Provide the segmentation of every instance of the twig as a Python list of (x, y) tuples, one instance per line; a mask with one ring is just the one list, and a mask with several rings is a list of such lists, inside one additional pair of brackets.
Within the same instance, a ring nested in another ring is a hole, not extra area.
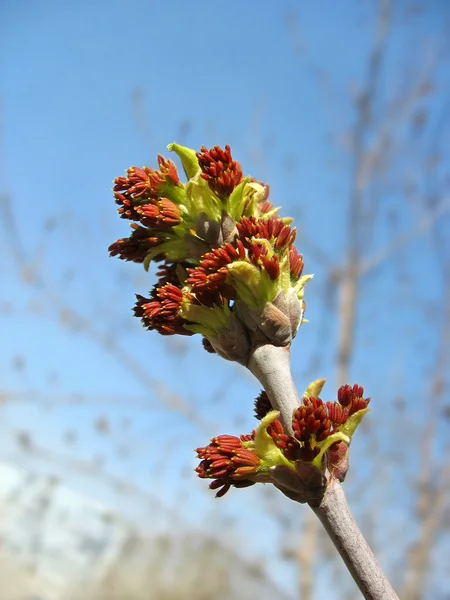
[(273, 408), (280, 412), (280, 419), (285, 430), (293, 436), (292, 423), (292, 416), (294, 411), (300, 404), (300, 399), (293, 381), (290, 368), (290, 351), (289, 347), (278, 347), (268, 344), (259, 347), (254, 351), (248, 365), (249, 370), (253, 373), (264, 387), (270, 399)]
[(347, 504), (342, 485), (336, 480), (332, 480), (319, 506), (312, 508), (324, 527), (337, 549), (352, 576), (365, 598), (369, 600), (398, 600), (398, 597), (382, 571), (373, 553), (355, 522)]
[[(398, 598), (389, 582), (384, 575), (375, 557), (349, 511), (343, 490), (339, 481), (329, 477), (327, 486), (319, 502), (308, 502), (335, 545), (356, 583), (367, 600), (394, 600)], [(273, 408), (280, 412), (280, 419), (286, 432), (292, 432), (292, 416), (300, 401), (291, 375), (289, 347), (282, 348), (267, 344), (257, 348), (252, 355), (248, 367), (263, 385), (269, 396)], [(290, 495), (291, 499), (296, 500), (295, 496)], [(301, 491), (299, 497), (304, 496)]]

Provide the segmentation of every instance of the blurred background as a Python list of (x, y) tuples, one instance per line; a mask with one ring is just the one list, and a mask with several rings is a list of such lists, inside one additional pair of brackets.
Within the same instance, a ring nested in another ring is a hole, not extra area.
[(242, 434), (254, 429), (253, 402), (261, 388), (245, 369), (203, 351), (199, 338), (164, 337), (145, 331), (131, 313), (135, 293), (147, 294), (154, 282), (141, 266), (108, 258), (108, 244), (128, 234), (128, 223), (118, 218), (111, 190), (112, 180), (132, 165), (156, 167), (156, 157), (172, 140), (194, 148), (230, 145), (244, 172), (271, 184), (271, 201), (296, 220), (298, 250), (304, 254), (305, 272), (316, 274), (306, 291), (308, 320), (293, 344), (293, 374), (300, 391), (319, 376), (329, 378), (322, 397), (333, 400), (338, 384), (359, 382), (372, 398), (371, 412), (353, 441), (346, 493), (357, 520), (402, 599), (450, 599), (450, 466), (449, 457), (450, 245), (450, 5), (446, 0), (279, 2), (133, 1), (5, 0), (0, 5), (0, 600), (223, 600), (239, 598), (325, 600), (361, 597), (311, 511), (263, 485), (231, 491), (220, 500), (194, 475), (196, 449), (218, 433)]

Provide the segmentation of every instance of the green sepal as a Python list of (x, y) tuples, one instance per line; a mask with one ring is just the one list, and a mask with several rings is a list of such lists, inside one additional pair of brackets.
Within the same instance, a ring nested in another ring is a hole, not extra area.
[(267, 427), (277, 419), (280, 415), (279, 411), (269, 411), (261, 421), (256, 431), (255, 439), (249, 442), (244, 442), (243, 445), (254, 451), (260, 459), (261, 463), (257, 470), (265, 472), (277, 466), (285, 466), (295, 471), (295, 464), (286, 458), (280, 448), (277, 447), (273, 439), (267, 432)]
[(143, 262), (144, 268), (147, 272), (148, 271), (150, 263), (154, 258), (160, 254), (164, 254), (169, 261), (178, 261), (184, 259), (189, 256), (185, 240), (173, 235), (173, 239), (170, 239), (149, 250)]
[(259, 183), (254, 181), (250, 181), (251, 177), (246, 177), (237, 189), (242, 186), (242, 196), (238, 212), (236, 212), (236, 222), (243, 216), (248, 217), (252, 216), (259, 217), (258, 206), (262, 203), (265, 193), (264, 187)]
[(228, 265), (227, 269), (233, 281), (239, 300), (251, 307), (262, 311), (266, 303), (274, 300), (278, 290), (278, 281), (272, 281), (266, 271), (244, 261), (237, 261)]
[(187, 211), (194, 220), (202, 213), (204, 213), (217, 222), (219, 223), (223, 209), (222, 201), (213, 194), (205, 180), (201, 176), (201, 172), (198, 171), (187, 183), (185, 187), (186, 195), (186, 200), (185, 200)]
[(143, 264), (145, 270), (147, 273), (150, 267), (150, 264), (152, 260), (152, 256), (149, 252), (145, 257)]
[(340, 431), (336, 431), (323, 440), (319, 445), (320, 450), (318, 455), (313, 459), (312, 464), (318, 468), (321, 469), (323, 455), (330, 447), (334, 443), (338, 441), (342, 441), (348, 445), (351, 439), (346, 435)]
[(187, 178), (190, 179), (199, 171), (199, 165), (198, 160), (196, 156), (196, 152), (189, 148), (179, 145), (175, 143), (170, 143), (167, 147), (169, 151), (173, 151), (178, 155), (180, 159)]
[(245, 188), (248, 184), (250, 177), (246, 177), (233, 191), (229, 197), (226, 203), (226, 209), (228, 213), (232, 218), (236, 222), (238, 222), (242, 216), (245, 207), (245, 203), (244, 192)]
[(307, 274), (309, 275), (304, 275), (300, 277), (298, 281), (295, 283), (294, 288), (296, 292), (299, 299), (303, 299), (304, 293), (304, 286), (315, 276), (312, 274)]
[(369, 407), (358, 411), (351, 415), (346, 421), (346, 422), (341, 425), (337, 428), (337, 431), (344, 433), (348, 438), (352, 437), (355, 431), (361, 422), (364, 415), (370, 411)]
[(319, 398), (322, 390), (327, 379), (323, 378), (324, 379), (319, 379), (314, 381), (309, 384), (302, 396), (303, 400), (304, 399), (312, 397), (315, 398)]
[(169, 199), (177, 205), (184, 205), (186, 196), (185, 187), (183, 183), (175, 184), (170, 180), (168, 179), (163, 183), (159, 185), (158, 192), (159, 197), (165, 197)]
[(277, 278), (279, 288), (283, 290), (285, 294), (289, 294), (289, 291), (292, 287), (290, 269), (289, 256), (288, 251), (283, 251), (281, 254), (278, 250), (276, 253), (279, 259), (280, 273), (278, 279)]
[(231, 316), (231, 311), (227, 304), (219, 305), (214, 305), (210, 307), (193, 304), (187, 300), (182, 305), (179, 312), (181, 317), (192, 322), (184, 325), (185, 329), (202, 335), (209, 338), (217, 336), (220, 332), (228, 327)]

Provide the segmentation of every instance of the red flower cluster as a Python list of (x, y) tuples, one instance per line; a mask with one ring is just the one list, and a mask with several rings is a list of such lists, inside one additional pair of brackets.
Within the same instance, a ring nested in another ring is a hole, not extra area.
[(319, 443), (324, 440), (340, 426), (344, 424), (351, 415), (360, 410), (367, 408), (371, 398), (363, 398), (364, 388), (355, 384), (352, 388), (349, 384), (339, 387), (338, 394), (338, 402), (329, 402), (325, 403), (319, 398), (305, 398), (302, 405), (294, 412), (292, 424), (296, 439), (303, 442), (302, 453), (302, 460), (312, 460), (319, 451), (318, 447), (313, 448), (312, 439)]
[(186, 281), (192, 288), (193, 292), (201, 292), (208, 291), (212, 293), (219, 292), (228, 298), (230, 293), (234, 297), (234, 289), (230, 286), (226, 287), (226, 281), (228, 273), (226, 266), (231, 263), (238, 260), (244, 260), (246, 256), (246, 252), (244, 247), (238, 239), (235, 246), (230, 243), (204, 254), (200, 261), (199, 267), (192, 269), (188, 269), (189, 276)]
[(297, 440), (291, 436), (286, 434), (280, 421), (277, 419), (270, 424), (267, 428), (267, 433), (271, 436), (277, 447), (281, 450), (288, 460), (294, 461), (301, 458), (301, 449)]
[(237, 185), (242, 182), (243, 178), (242, 168), (238, 162), (232, 160), (231, 151), (229, 145), (225, 145), (225, 151), (218, 146), (216, 146), (208, 151), (206, 147), (202, 146), (201, 151), (196, 154), (202, 173), (201, 177), (206, 180), (210, 189), (221, 199), (227, 199)]
[(260, 461), (256, 453), (243, 447), (243, 442), (248, 441), (253, 436), (244, 436), (238, 437), (227, 435), (221, 435), (212, 439), (210, 445), (196, 450), (197, 456), (201, 461), (196, 470), (200, 478), (209, 478), (215, 480), (209, 485), (210, 489), (217, 490), (216, 497), (221, 497), (232, 487), (247, 487), (256, 483), (248, 478), (256, 474)]
[(179, 181), (176, 165), (171, 161), (158, 154), (159, 171), (147, 167), (141, 168), (135, 166), (128, 169), (126, 177), (119, 177), (114, 180), (114, 194), (120, 217), (139, 222), (143, 227), (133, 223), (131, 226), (133, 231), (129, 238), (123, 238), (113, 243), (109, 248), (110, 256), (117, 256), (121, 259), (136, 262), (143, 262), (149, 250), (160, 244), (164, 241), (164, 231), (181, 223), (181, 214), (179, 208), (169, 199), (161, 195), (165, 184), (177, 185)]
[(249, 249), (249, 257), (252, 263), (256, 266), (264, 268), (268, 274), (270, 278), (274, 281), (279, 277), (280, 271), (279, 261), (278, 256), (274, 255), (270, 258), (267, 256), (268, 250), (266, 246), (253, 243)]
[[(158, 160), (159, 169), (132, 167), (127, 170), (126, 175), (115, 179), (114, 194), (120, 216), (131, 221), (131, 234), (111, 244), (109, 248), (110, 255), (149, 266), (150, 260), (161, 264), (170, 277), (161, 277), (148, 299), (139, 295), (134, 311), (148, 329), (153, 329), (165, 335), (175, 334), (192, 335), (182, 325), (196, 325), (178, 316), (182, 299), (206, 307), (222, 307), (231, 313), (237, 296), (236, 279), (229, 278), (229, 264), (239, 261), (250, 263), (266, 274), (274, 284), (272, 289), (277, 291), (277, 279), (290, 267), (293, 288), (303, 269), (303, 260), (293, 245), (296, 233), (277, 216), (260, 216), (274, 210), (268, 199), (269, 187), (248, 177), (236, 215), (251, 215), (238, 220), (225, 211), (223, 202), (244, 179), (239, 163), (233, 160), (229, 146), (224, 149), (216, 146), (209, 151), (204, 146), (199, 153), (180, 147), (174, 148), (191, 180), (200, 173), (206, 184), (202, 181), (193, 186), (185, 185), (180, 182), (175, 164), (159, 155)], [(201, 194), (208, 195), (212, 214), (201, 212)], [(291, 340), (300, 323), (293, 319)], [(188, 169), (185, 163), (186, 153), (193, 162)], [(285, 259), (289, 250), (289, 264)], [(185, 288), (190, 288), (190, 297)], [(210, 343), (206, 348), (213, 350)]]
[(146, 228), (141, 226), (136, 223), (132, 223), (131, 227), (133, 230), (131, 234), (128, 238), (122, 238), (110, 245), (108, 249), (111, 257), (116, 256), (123, 260), (139, 263), (143, 262), (149, 250), (157, 246), (161, 243), (160, 237), (154, 235)]
[(285, 224), (282, 220), (275, 216), (265, 219), (252, 217), (248, 218), (243, 218), (236, 225), (240, 239), (246, 248), (250, 250), (256, 263), (260, 257), (262, 263), (273, 279), (277, 277), (279, 273), (278, 259), (270, 261), (265, 260), (264, 256), (261, 257), (256, 248), (258, 248), (260, 253), (264, 253), (263, 246), (253, 243), (251, 238), (260, 239), (266, 239), (273, 243), (275, 250), (281, 250), (289, 246), (290, 271), (293, 278), (298, 280), (302, 273), (304, 264), (303, 259), (293, 244), (296, 236), (296, 230)]
[(338, 391), (338, 401), (345, 409), (347, 416), (344, 420), (354, 413), (367, 407), (370, 399), (363, 399), (364, 392), (364, 388), (355, 383), (353, 386), (347, 384), (340, 387)]
[(295, 436), (299, 441), (307, 443), (314, 434), (316, 441), (322, 441), (331, 433), (332, 424), (328, 414), (327, 405), (319, 398), (305, 398), (303, 405), (296, 409), (293, 416), (292, 424)]
[(169, 179), (174, 185), (178, 185), (180, 182), (176, 165), (169, 159), (164, 158), (162, 155), (158, 155), (158, 162), (161, 173), (166, 176), (166, 180)]
[[(280, 421), (276, 419), (267, 426), (267, 433), (289, 461), (312, 462), (320, 451), (320, 444), (355, 412), (365, 409), (370, 402), (370, 398), (363, 398), (364, 388), (356, 384), (353, 386), (345, 385), (338, 389), (338, 402), (324, 402), (319, 398), (303, 398), (303, 404), (295, 410), (292, 421), (294, 436), (286, 434)], [(216, 496), (223, 496), (231, 486), (242, 487), (254, 484), (250, 477), (256, 475), (256, 467), (261, 463), (256, 453), (243, 447), (241, 443), (255, 439), (256, 431), (251, 434), (238, 437), (225, 435), (214, 438), (209, 446), (197, 449), (197, 455), (202, 461), (196, 470), (200, 477), (214, 479), (210, 486), (211, 489), (220, 489)], [(327, 464), (335, 476), (343, 480), (348, 466), (346, 461), (347, 447), (345, 443), (339, 441), (332, 444), (327, 451)], [(267, 393), (263, 390), (255, 401), (255, 416), (261, 421), (272, 409)]]
[(371, 398), (363, 398), (364, 392), (364, 388), (355, 383), (353, 387), (347, 384), (340, 387), (337, 394), (338, 398), (338, 402), (329, 402), (325, 403), (319, 398), (305, 398), (303, 405), (298, 408), (294, 413), (292, 423), (295, 437), (301, 441), (306, 442), (314, 435), (315, 439), (320, 442), (330, 435), (335, 429), (346, 422), (349, 417), (356, 412), (367, 408)]
[(137, 295), (137, 302), (134, 308), (134, 314), (141, 319), (145, 327), (150, 330), (157, 330), (160, 334), (167, 335), (179, 334), (184, 335), (194, 335), (184, 328), (185, 321), (178, 314), (183, 298), (181, 289), (170, 282), (160, 287), (154, 286), (152, 293), (152, 298), (148, 299), (140, 295)]
[[(197, 268), (188, 270), (189, 275), (187, 281), (194, 292), (207, 291), (214, 293), (218, 291), (226, 297), (232, 299), (234, 298), (234, 290), (226, 283), (228, 272), (226, 267), (233, 262), (247, 259), (254, 265), (265, 269), (272, 280), (276, 279), (280, 274), (279, 258), (274, 254), (270, 259), (267, 255), (267, 246), (251, 241), (251, 238), (264, 239), (274, 242), (275, 248), (280, 250), (287, 245), (292, 243), (295, 237), (295, 231), (285, 224), (277, 217), (271, 217), (265, 220), (252, 217), (241, 219), (236, 225), (240, 237), (234, 242), (215, 249), (203, 255)], [(290, 254), (291, 262), (291, 272), (297, 280), (303, 270), (303, 260), (292, 245)]]
[(269, 412), (273, 410), (270, 400), (266, 391), (263, 389), (255, 400), (254, 407), (255, 416), (258, 420), (262, 420), (266, 415)]
[(304, 265), (302, 255), (299, 254), (295, 246), (291, 246), (289, 250), (290, 267), (290, 271), (292, 278), (298, 280), (302, 273)]
[(155, 198), (151, 203), (144, 204), (136, 207), (134, 211), (139, 217), (143, 225), (150, 228), (169, 228), (179, 224), (181, 221), (181, 213), (177, 205), (167, 198)]
[(273, 243), (276, 249), (281, 249), (287, 247), (295, 241), (296, 234), (296, 230), (291, 228), (283, 222), (280, 218), (274, 216), (268, 219), (264, 219), (252, 217), (248, 218), (242, 218), (236, 225), (240, 238), (244, 244), (249, 248), (252, 244), (251, 238), (266, 239)]
[[(135, 166), (128, 169), (126, 177), (119, 177), (115, 179), (114, 193), (117, 204), (121, 205), (123, 204), (127, 205), (137, 201), (141, 202), (153, 198), (157, 198), (161, 190), (162, 185), (169, 179), (175, 185), (179, 184), (179, 179), (176, 165), (170, 160), (166, 159), (162, 156), (158, 155), (159, 172), (148, 167), (140, 168)], [(118, 213), (126, 218), (130, 218), (119, 209)]]

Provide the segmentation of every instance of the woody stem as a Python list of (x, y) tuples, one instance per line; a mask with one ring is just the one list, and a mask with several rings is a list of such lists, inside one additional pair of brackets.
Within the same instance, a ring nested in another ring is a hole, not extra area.
[(319, 506), (310, 506), (321, 522), (345, 563), (350, 573), (366, 600), (399, 600), (397, 595), (383, 572), (366, 540), (357, 525), (348, 507), (342, 486), (338, 480), (331, 479)]
[(280, 420), (286, 432), (293, 436), (292, 423), (292, 417), (294, 412), (301, 403), (292, 378), (290, 366), (290, 351), (289, 347), (278, 347), (270, 344), (266, 344), (256, 348), (253, 352), (248, 364), (248, 368), (263, 386), (269, 397), (273, 409), (280, 412)]
[[(373, 553), (357, 525), (348, 507), (340, 481), (331, 478), (327, 471), (328, 482), (322, 497), (318, 501), (310, 502), (310, 506), (321, 522), (336, 547), (358, 587), (366, 600), (398, 600), (396, 593), (382, 571)], [(278, 347), (268, 344), (256, 348), (252, 354), (247, 367), (257, 378), (264, 387), (269, 397), (272, 407), (280, 412), (280, 419), (285, 430), (292, 435), (292, 415), (301, 402), (296, 390), (290, 370), (290, 353), (288, 347)], [(304, 502), (305, 495), (304, 491), (297, 496), (293, 493), (294, 483), (289, 492), (284, 491), (291, 499)]]

